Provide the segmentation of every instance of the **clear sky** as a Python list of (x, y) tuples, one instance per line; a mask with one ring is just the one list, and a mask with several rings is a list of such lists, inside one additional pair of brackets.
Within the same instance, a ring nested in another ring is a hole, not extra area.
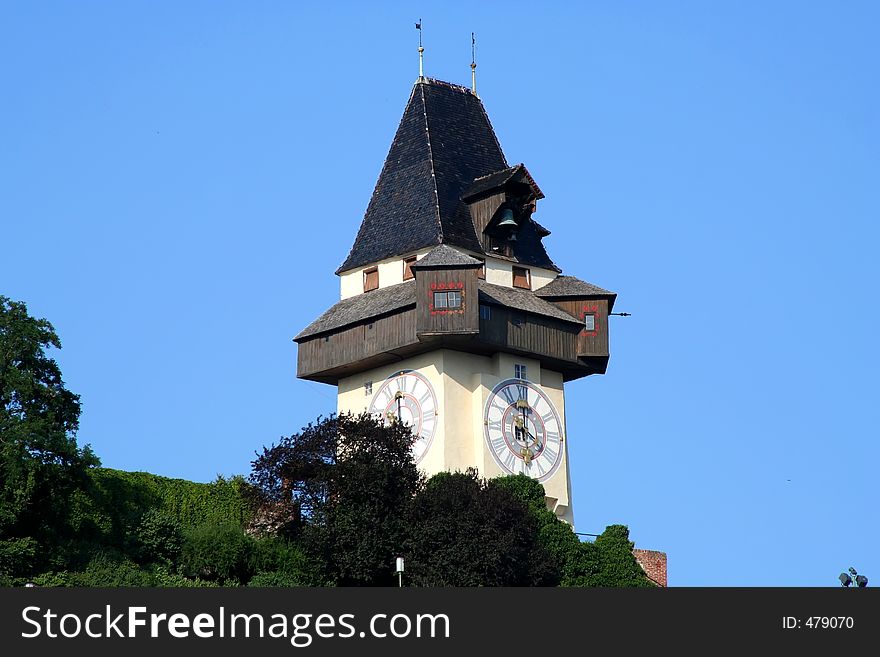
[(296, 380), (294, 335), (339, 297), (335, 271), (350, 247), (417, 73), (417, 18), (424, 21), (426, 75), (468, 85), (471, 30), (478, 34), (478, 89), (510, 163), (524, 161), (546, 195), (534, 217), (554, 233), (544, 243), (563, 271), (620, 293), (616, 309), (633, 317), (613, 318), (609, 372), (567, 385), (567, 410), (576, 529), (596, 534), (612, 523), (627, 524), (638, 547), (668, 551), (671, 585), (835, 585), (838, 573), (853, 565), (880, 587), (878, 431), (878, 211), (880, 128), (876, 2), (757, 2), (569, 3), (13, 2), (0, 3), (0, 294), (26, 302), (32, 314), (52, 320), (64, 344), (57, 356), (69, 388), (83, 396), (80, 442), (90, 442), (106, 466), (199, 480), (249, 471), (254, 451), (335, 408), (334, 387)]

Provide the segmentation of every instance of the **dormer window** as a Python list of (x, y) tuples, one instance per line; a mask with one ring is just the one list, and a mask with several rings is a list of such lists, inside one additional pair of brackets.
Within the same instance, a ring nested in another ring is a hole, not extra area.
[(531, 289), (530, 269), (518, 267), (513, 267), (513, 287), (525, 289)]
[(369, 269), (364, 270), (363, 277), (364, 275), (364, 292), (367, 292), (378, 289), (379, 285), (379, 274), (377, 266)]

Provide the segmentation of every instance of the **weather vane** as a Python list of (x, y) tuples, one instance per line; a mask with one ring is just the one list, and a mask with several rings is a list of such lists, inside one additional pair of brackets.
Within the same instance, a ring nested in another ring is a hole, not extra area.
[(415, 26), (419, 33), (419, 46), (418, 50), (419, 54), (419, 78), (421, 81), (424, 77), (423, 68), (423, 55), (424, 49), (422, 43), (422, 19), (420, 18), (418, 22), (415, 23)]
[(475, 35), (472, 31), (472, 61), (470, 66), (472, 74), (472, 91), (474, 95), (477, 95), (476, 88), (476, 74), (475, 49)]

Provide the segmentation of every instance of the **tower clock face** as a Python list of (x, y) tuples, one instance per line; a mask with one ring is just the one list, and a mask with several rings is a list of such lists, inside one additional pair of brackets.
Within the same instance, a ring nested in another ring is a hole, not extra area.
[(437, 402), (435, 393), (430, 383), (423, 375), (411, 370), (405, 370), (396, 373), (387, 378), (374, 395), (368, 412), (382, 415), (388, 422), (398, 419), (410, 427), (416, 439), (412, 448), (414, 459), (419, 464), (431, 445), (437, 427)]
[(484, 417), (484, 426), (486, 443), (496, 462), (504, 471), (513, 474), (525, 474), (539, 481), (545, 481), (555, 473), (562, 460), (562, 423), (558, 413), (544, 392), (536, 385), (523, 379), (508, 379), (495, 386), (486, 403)]

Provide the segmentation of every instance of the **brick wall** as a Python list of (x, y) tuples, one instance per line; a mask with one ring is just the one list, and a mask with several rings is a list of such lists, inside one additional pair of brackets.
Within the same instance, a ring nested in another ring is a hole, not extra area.
[(637, 561), (649, 578), (662, 587), (667, 587), (667, 557), (666, 553), (657, 551), (638, 549), (634, 549), (633, 553)]

